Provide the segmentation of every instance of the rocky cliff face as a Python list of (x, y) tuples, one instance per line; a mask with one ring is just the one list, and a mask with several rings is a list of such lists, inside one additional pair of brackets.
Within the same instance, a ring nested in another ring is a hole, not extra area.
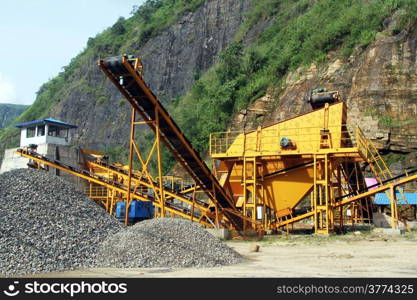
[[(177, 23), (167, 28), (164, 32), (143, 45), (133, 44), (129, 46), (130, 53), (142, 58), (144, 66), (145, 79), (157, 96), (162, 100), (166, 101), (183, 95), (192, 85), (197, 77), (214, 64), (219, 53), (230, 43), (243, 20), (244, 14), (249, 8), (250, 0), (211, 0), (206, 2), (195, 11), (183, 15)], [(75, 124), (79, 126), (75, 133), (74, 142), (82, 146), (104, 149), (106, 145), (119, 145), (128, 143), (130, 112), (130, 105), (122, 99), (121, 94), (106, 80), (96, 64), (96, 56), (82, 69), (74, 80), (86, 81), (91, 90), (76, 86), (69, 91), (53, 109), (51, 116)], [(98, 100), (96, 89), (100, 89), (105, 96)]]
[(11, 124), (28, 106), (23, 105), (5, 104), (0, 104), (0, 129), (5, 127)]
[[(98, 54), (115, 55), (130, 53), (142, 58), (146, 81), (157, 96), (166, 103), (187, 93), (197, 79), (215, 64), (221, 52), (233, 41), (241, 38), (244, 51), (255, 47), (278, 32), (284, 32), (285, 25), (276, 26), (279, 13), (285, 6), (274, 13), (258, 14), (282, 1), (222, 0), (206, 0), (195, 10), (180, 14), (177, 21), (140, 45), (135, 38), (143, 24), (136, 28), (129, 27), (129, 40), (114, 35), (98, 44), (92, 44), (79, 56), (83, 61), (59, 78), (61, 85), (52, 82), (46, 87), (50, 93), (41, 93), (41, 103), (49, 101), (48, 95), (53, 94), (50, 116), (78, 125), (73, 141), (77, 145), (101, 150), (119, 145), (127, 145), (131, 107), (101, 72), (96, 64)], [(383, 21), (383, 30), (377, 34), (376, 40), (365, 48), (359, 48), (348, 58), (341, 58), (339, 44), (335, 43), (333, 49), (320, 65), (312, 65), (286, 74), (279, 87), (274, 86), (270, 77), (261, 92), (248, 96), (255, 97), (264, 93), (265, 86), (270, 85), (265, 95), (234, 116), (230, 123), (233, 130), (253, 129), (295, 116), (311, 109), (302, 97), (310, 90), (318, 87), (339, 90), (349, 109), (348, 123), (352, 125), (359, 124), (367, 136), (372, 138), (381, 149), (402, 153), (413, 153), (417, 151), (417, 107), (416, 62), (417, 28), (399, 32), (395, 15)], [(318, 1), (310, 1), (310, 6), (295, 6), (284, 15), (290, 20), (294, 19)], [(11, 130), (0, 144), (0, 148), (8, 143), (13, 144)], [(262, 66), (264, 48), (260, 47), (258, 64)], [(24, 120), (39, 118), (29, 114)], [(121, 53), (114, 53), (113, 47), (119, 48)], [(275, 49), (278, 44), (274, 43), (270, 49)], [(236, 92), (235, 98), (243, 96)], [(257, 83), (252, 87), (259, 88)], [(271, 28), (275, 30), (268, 33)]]
[(373, 141), (382, 149), (397, 152), (408, 153), (417, 151), (417, 70), (416, 59), (417, 37), (417, 28), (411, 31), (393, 32), (391, 20), (387, 20), (385, 30), (378, 34), (376, 41), (365, 49), (358, 49), (349, 59), (341, 60), (333, 53), (329, 53), (327, 63), (321, 66), (312, 65), (309, 69), (300, 69), (289, 74), (281, 90), (277, 91), (271, 90), (270, 94), (258, 100), (247, 109), (240, 112), (235, 119), (235, 129), (252, 129), (259, 125), (266, 125), (298, 115), (311, 110), (310, 105), (302, 100), (307, 91), (319, 87), (325, 87), (332, 90), (339, 90), (348, 107), (348, 124), (353, 125), (358, 124)]

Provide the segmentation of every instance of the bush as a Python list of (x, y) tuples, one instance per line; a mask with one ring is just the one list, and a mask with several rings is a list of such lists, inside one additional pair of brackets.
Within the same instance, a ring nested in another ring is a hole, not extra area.
[(103, 104), (109, 101), (109, 98), (105, 96), (99, 96), (101, 97), (97, 98), (96, 102), (99, 104)]
[(115, 35), (124, 35), (122, 34), (126, 33), (126, 29), (124, 25), (124, 23), (125, 19), (122, 17), (120, 17), (116, 23), (111, 27), (111, 32)]

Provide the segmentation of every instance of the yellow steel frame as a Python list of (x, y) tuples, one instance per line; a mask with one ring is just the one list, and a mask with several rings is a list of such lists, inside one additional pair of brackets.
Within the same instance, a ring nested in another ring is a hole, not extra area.
[[(158, 100), (145, 83), (140, 72), (136, 72), (139, 67), (142, 71), (140, 60), (136, 58), (132, 59), (125, 56), (121, 57), (121, 63), (128, 72), (122, 76), (130, 76), (140, 88), (145, 95), (146, 99), (150, 101), (155, 107), (156, 120), (150, 120), (147, 115), (136, 102), (126, 89), (119, 84), (119, 77), (113, 75), (105, 65), (104, 60), (97, 62), (104, 72), (126, 98), (133, 107), (132, 114), (129, 155), (129, 173), (128, 186), (132, 182), (130, 173), (132, 169), (132, 159), (135, 154), (141, 161), (142, 167), (146, 165), (145, 161), (140, 158), (140, 153), (134, 139), (135, 136), (136, 114), (141, 115), (143, 122), (140, 124), (148, 124), (155, 133), (156, 137), (155, 141), (158, 154), (158, 168), (159, 186), (162, 187), (162, 177), (160, 153), (160, 142), (162, 141), (165, 145), (177, 159), (177, 160), (196, 182), (209, 198), (211, 202), (215, 207), (216, 216), (215, 220), (219, 220), (219, 214), (223, 215), (223, 220), (230, 223), (231, 227), (240, 228), (240, 222), (247, 219), (234, 209), (234, 205), (230, 198), (220, 185), (216, 178), (201, 159)], [(195, 170), (191, 168), (176, 150), (171, 145), (167, 137), (162, 134), (159, 128), (159, 118), (163, 118), (165, 126), (169, 126), (181, 143), (187, 150), (188, 155), (192, 156), (198, 167), (200, 172), (204, 172), (205, 176), (210, 179), (212, 189), (203, 186), (195, 173)], [(158, 197), (161, 204), (160, 217), (165, 215), (163, 206), (165, 195), (161, 187)], [(224, 199), (229, 207), (219, 207), (218, 198)], [(130, 204), (131, 199), (126, 199), (127, 204)], [(257, 222), (253, 227), (260, 228)], [(149, 172), (145, 172), (147, 177), (150, 178)], [(129, 205), (125, 205), (127, 210)]]
[[(157, 98), (153, 94), (146, 85), (143, 78), (135, 71), (139, 69), (142, 70), (142, 64), (138, 58), (128, 59), (123, 56), (123, 64), (128, 71), (129, 69), (129, 76), (132, 76), (137, 83), (141, 87), (147, 98), (151, 100), (154, 104), (158, 113), (164, 115), (164, 120), (166, 120), (169, 126), (174, 130), (184, 146), (186, 147), (189, 152), (195, 159), (199, 166), (207, 175), (213, 179), (212, 181), (214, 185), (219, 185), (216, 179), (210, 171), (203, 163), (196, 152), (189, 144), (185, 137), (159, 102)], [(145, 123), (149, 125), (152, 130), (158, 135), (158, 145), (162, 139), (162, 141), (172, 154), (177, 157), (177, 152), (170, 144), (162, 134), (161, 136), (159, 130), (153, 126), (155, 120), (148, 120), (146, 115), (141, 110), (137, 104), (133, 101), (128, 93), (122, 89), (119, 89), (133, 107), (136, 113), (141, 115)], [(102, 69), (102, 70), (117, 87), (119, 87), (117, 80), (104, 66), (102, 61), (97, 62)], [(204, 190), (207, 194), (215, 203), (215, 196), (211, 190)], [(187, 170), (190, 168), (180, 157), (177, 161)], [(132, 66), (129, 61), (133, 61), (134, 65)], [(219, 191), (224, 192), (220, 187)], [(197, 178), (192, 178), (198, 182)], [(227, 195), (225, 199), (228, 199)]]
[[(130, 195), (130, 199), (134, 199), (142, 201), (152, 201), (152, 200), (132, 189), (129, 191), (127, 187), (112, 181), (106, 178), (98, 176), (92, 173), (80, 172), (53, 162), (46, 160), (40, 155), (34, 155), (27, 150), (23, 149), (18, 149), (16, 153), (23, 157), (36, 161), (39, 165), (43, 165), (51, 167), (81, 178), (91, 183), (103, 186), (112, 191), (112, 193), (119, 193), (123, 195), (123, 198), (127, 199), (128, 195)], [(172, 214), (189, 220), (198, 222), (207, 227), (211, 227), (214, 225), (209, 221), (207, 221), (201, 218), (197, 220), (195, 216), (190, 215), (185, 212), (181, 211), (169, 206), (165, 206), (166, 211)], [(161, 204), (157, 201), (152, 203), (158, 208), (161, 209)], [(198, 206), (194, 204), (196, 207)]]
[[(193, 194), (191, 199), (184, 197), (184, 193), (177, 193), (170, 191), (163, 186), (163, 192), (165, 196), (165, 201), (172, 199), (175, 199), (193, 207), (194, 210), (198, 209), (201, 215), (204, 216), (207, 214), (208, 205), (204, 206), (198, 203), (195, 198), (195, 192)], [(150, 189), (155, 189), (158, 194), (161, 194), (160, 185), (147, 181), (146, 178), (134, 177), (132, 171), (131, 180), (131, 185), (137, 189), (143, 188)], [(91, 168), (95, 167), (104, 169), (109, 175), (109, 177), (115, 178), (120, 178), (121, 181), (124, 182), (128, 181), (129, 175), (127, 175), (114, 169), (109, 168), (106, 166), (97, 162), (89, 162), (87, 163)], [(195, 219), (195, 216), (192, 216), (193, 220)], [(158, 180), (154, 182), (159, 182)], [(196, 190), (194, 187), (194, 192)], [(112, 213), (112, 211), (109, 212)]]
[[(346, 117), (346, 105), (342, 102), (331, 105), (327, 104), (321, 109), (266, 127), (247, 132), (231, 132), (211, 133), (210, 138), (210, 153), (213, 158), (223, 162), (223, 168), (227, 164), (230, 177), (226, 185), (234, 196), (237, 206), (241, 208), (244, 215), (255, 221), (258, 205), (263, 207), (263, 223), (266, 228), (279, 228), (309, 217), (313, 217), (315, 233), (328, 234), (334, 230), (337, 223), (341, 229), (346, 222), (370, 221), (370, 196), (375, 193), (364, 193), (336, 203), (336, 199), (351, 193), (356, 193), (366, 187), (359, 163), (368, 162), (375, 176), (382, 185), (383, 179), (391, 179), (392, 175), (378, 152), (369, 140), (365, 138), (359, 127), (350, 131), (345, 123)], [(299, 216), (293, 216), (293, 208), (304, 198), (304, 191), (311, 192), (311, 210)], [(392, 227), (398, 226), (398, 218), (397, 199), (395, 199), (395, 187), (385, 189), (391, 200)], [(289, 138), (292, 144), (287, 147), (279, 147), (279, 141), (284, 137)], [(352, 217), (346, 217), (347, 211), (342, 203), (350, 206)], [(271, 219), (271, 215), (267, 210), (275, 211), (275, 221)]]
[[(369, 197), (373, 196), (378, 193), (388, 191), (391, 195), (391, 199), (395, 197), (395, 191), (396, 187), (404, 185), (411, 182), (417, 181), (417, 175), (413, 175), (411, 176), (407, 176), (404, 178), (381, 186), (363, 193), (345, 199), (334, 203), (331, 207), (333, 209), (339, 209), (356, 202)], [(309, 211), (309, 212), (293, 218), (279, 222), (280, 223), (275, 224), (275, 228), (282, 227), (299, 221), (308, 218), (312, 217), (314, 218), (316, 211)], [(391, 228), (398, 228), (398, 219), (391, 218)], [(395, 201), (391, 201), (391, 208), (394, 212), (396, 209)], [(324, 207), (320, 207), (316, 210), (320, 211), (325, 209)]]

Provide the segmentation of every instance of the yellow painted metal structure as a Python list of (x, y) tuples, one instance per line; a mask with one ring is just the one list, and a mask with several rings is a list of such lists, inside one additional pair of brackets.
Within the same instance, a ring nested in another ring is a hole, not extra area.
[[(243, 222), (250, 222), (255, 230), (261, 230), (257, 222), (243, 216), (239, 210), (234, 207), (231, 197), (225, 192), (215, 176), (200, 157), (174, 121), (144, 81), (141, 60), (127, 55), (100, 60), (98, 64), (106, 75), (132, 106), (132, 111), (129, 150), (129, 164), (127, 178), (127, 185), (135, 190), (145, 183), (134, 180), (133, 160), (139, 162), (140, 167), (138, 171), (142, 174), (145, 181), (154, 192), (155, 199), (159, 204), (158, 214), (160, 218), (166, 216), (165, 203), (174, 196), (167, 193), (163, 183), (164, 174), (162, 168), (161, 147), (165, 146), (184, 169), (195, 183), (187, 192), (194, 192), (198, 189), (205, 193), (208, 198), (205, 202), (209, 209), (204, 214), (208, 219), (212, 219), (215, 227), (225, 226), (239, 231), (243, 230)], [(147, 125), (155, 134), (153, 144), (149, 140), (139, 143), (141, 125)], [(157, 176), (152, 176), (149, 166), (152, 159), (157, 166)], [(129, 193), (126, 200), (126, 209), (128, 209), (132, 200)], [(145, 145), (151, 144), (151, 151), (146, 151)], [(175, 200), (183, 197), (177, 194)], [(192, 214), (196, 205), (193, 205), (191, 210)]]
[[(238, 132), (224, 132), (211, 134), (210, 139), (210, 153), (213, 158), (240, 157), (261, 157), (283, 155), (311, 155), (316, 153), (343, 152), (343, 148), (349, 148), (344, 150), (350, 152), (355, 152), (347, 145), (350, 140), (346, 130), (343, 126), (346, 122), (346, 108), (343, 101), (325, 108), (321, 109), (266, 127), (246, 133)], [(279, 147), (281, 138), (290, 138), (292, 141), (292, 145), (287, 147)], [(320, 132), (324, 130), (328, 130), (328, 138)]]
[[(109, 204), (119, 201), (125, 201), (129, 194), (131, 199), (143, 201), (152, 201), (155, 207), (161, 209), (162, 204), (154, 197), (140, 189), (135, 188), (132, 184), (130, 190), (126, 184), (126, 181), (112, 180), (116, 177), (108, 176), (103, 176), (96, 173), (85, 170), (78, 169), (72, 166), (67, 165), (59, 161), (49, 159), (29, 149), (18, 149), (16, 153), (35, 162), (42, 169), (49, 167), (57, 169), (81, 178), (92, 184), (102, 192), (106, 191)], [(194, 221), (208, 227), (214, 227), (211, 216), (207, 216), (210, 212), (208, 210), (210, 206), (195, 199), (190, 199), (176, 194), (168, 189), (165, 189), (163, 192), (175, 199), (180, 199), (192, 207), (194, 211), (190, 209), (186, 209), (173, 203), (168, 201), (163, 204), (167, 213), (179, 217)], [(127, 175), (121, 170), (108, 166), (108, 172), (113, 174), (122, 178), (127, 178)], [(155, 185), (144, 180), (140, 181), (136, 179), (138, 183), (136, 186), (150, 187)], [(103, 198), (99, 195), (96, 195), (102, 200), (101, 204), (109, 211), (110, 207), (105, 205)], [(99, 164), (103, 167), (106, 166)]]
[[(313, 216), (315, 233), (328, 234), (334, 230), (336, 225), (341, 227), (352, 214), (351, 220), (370, 221), (372, 213), (369, 196), (364, 194), (353, 201), (346, 202), (346, 206), (340, 204), (340, 199), (349, 195), (356, 195), (367, 189), (360, 166), (361, 163), (369, 163), (374, 174), (381, 184), (385, 178), (380, 176), (388, 172), (386, 166), (378, 152), (369, 140), (365, 138), (359, 127), (349, 128), (346, 124), (347, 107), (343, 101), (331, 105), (325, 104), (323, 108), (262, 128), (248, 132), (223, 132), (210, 134), (210, 153), (215, 162), (222, 187), (233, 196), (236, 207), (240, 208), (245, 216), (262, 222), (265, 228), (276, 229)], [(396, 202), (393, 198), (392, 212), (396, 214)], [(306, 210), (299, 212), (300, 202)]]

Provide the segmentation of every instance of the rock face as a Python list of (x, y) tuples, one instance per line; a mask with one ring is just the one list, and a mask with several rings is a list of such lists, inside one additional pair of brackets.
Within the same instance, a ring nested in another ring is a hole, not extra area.
[[(145, 79), (155, 94), (163, 101), (184, 95), (198, 77), (213, 65), (218, 55), (232, 40), (244, 18), (244, 14), (249, 8), (250, 0), (211, 0), (206, 2), (194, 12), (183, 15), (179, 21), (168, 28), (164, 32), (143, 45), (133, 44), (129, 46), (131, 53), (142, 58), (144, 66)], [(109, 144), (116, 145), (127, 144), (129, 135), (130, 105), (122, 99), (121, 95), (106, 78), (97, 66), (94, 57), (74, 79), (85, 80), (89, 87), (102, 90), (102, 94), (106, 96), (106, 101), (97, 101), (97, 94), (76, 86), (53, 108), (52, 117), (63, 120), (79, 126), (75, 134), (74, 142), (82, 146), (102, 149)]]
[[(318, 87), (325, 87), (332, 90), (339, 90), (348, 107), (348, 123), (352, 125), (358, 124), (373, 141), (381, 148), (392, 151), (409, 153), (417, 150), (417, 68), (416, 64), (417, 28), (410, 32), (401, 32), (394, 35), (387, 25), (387, 29), (378, 34), (376, 41), (365, 49), (358, 49), (349, 59), (341, 60), (331, 53), (328, 57), (328, 64), (319, 68), (314, 65), (307, 69), (300, 69), (288, 75), (282, 92), (275, 96), (276, 104), (269, 114), (266, 114), (257, 122), (266, 125), (298, 115), (311, 110), (310, 105), (303, 101), (303, 96), (311, 89)], [(240, 121), (251, 125), (256, 115), (253, 113), (247, 115)], [(262, 98), (257, 101), (262, 102), (266, 100)]]
[(0, 104), (0, 129), (6, 127), (11, 124), (28, 106), (24, 105), (4, 104)]
[[(308, 90), (318, 87), (339, 90), (349, 109), (348, 121), (351, 125), (360, 124), (366, 135), (374, 140), (378, 147), (391, 151), (410, 153), (417, 150), (416, 126), (417, 104), (416, 62), (417, 28), (408, 32), (395, 32), (395, 15), (384, 22), (385, 29), (378, 34), (376, 41), (364, 49), (359, 48), (347, 59), (339, 57), (337, 50), (328, 54), (327, 62), (318, 66), (312, 65), (306, 68), (301, 68), (287, 75), (283, 86), (276, 90), (272, 88), (267, 95), (236, 115), (230, 124), (233, 130), (252, 129), (286, 119), (310, 110), (309, 105), (301, 100)], [(163, 101), (167, 102), (186, 93), (197, 78), (215, 63), (219, 53), (231, 43), (253, 1), (249, 0), (206, 0), (196, 11), (183, 14), (179, 20), (157, 36), (140, 45), (132, 41), (123, 47), (143, 59), (145, 78), (155, 94)], [(130, 106), (121, 95), (105, 77), (96, 65), (97, 57), (92, 57), (89, 62), (85, 63), (82, 70), (73, 75), (71, 88), (52, 109), (51, 117), (63, 120), (78, 125), (73, 141), (76, 145), (103, 150), (109, 145), (127, 145), (129, 132)], [(261, 32), (272, 23), (272, 19), (261, 20), (249, 31), (243, 41), (244, 46), (248, 46), (255, 41)]]

